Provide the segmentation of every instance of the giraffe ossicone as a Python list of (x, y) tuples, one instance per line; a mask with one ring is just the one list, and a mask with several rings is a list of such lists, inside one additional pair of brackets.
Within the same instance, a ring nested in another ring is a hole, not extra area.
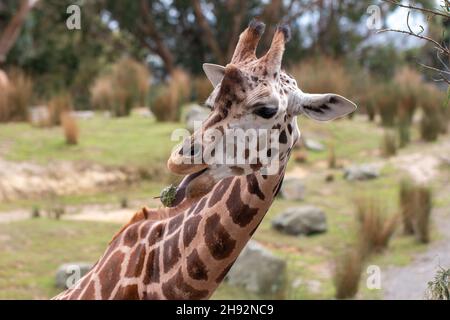
[[(106, 251), (88, 274), (78, 281), (75, 286), (60, 294), (54, 299), (206, 299), (211, 296), (259, 225), (272, 203), (281, 186), (291, 150), (301, 135), (297, 123), (297, 116), (302, 114), (319, 121), (326, 121), (341, 117), (355, 110), (357, 106), (345, 98), (335, 94), (307, 94), (298, 89), (296, 80), (281, 69), (281, 62), (286, 43), (290, 36), (289, 28), (283, 24), (277, 28), (268, 52), (259, 59), (254, 53), (265, 27), (264, 23), (253, 19), (241, 35), (230, 63), (224, 67), (205, 63), (204, 69), (214, 88), (205, 104), (212, 110), (207, 120), (172, 153), (167, 164), (169, 171), (186, 176), (177, 188), (172, 206), (155, 209), (143, 208), (123, 227), (110, 243)], [(259, 140), (250, 147), (240, 148), (231, 142), (231, 150), (243, 152), (240, 158), (245, 160), (238, 163), (231, 161), (205, 161), (203, 150), (211, 155), (218, 153), (226, 154), (227, 138), (223, 143), (223, 136), (213, 140), (208, 136), (209, 132), (224, 134), (238, 130), (245, 132), (249, 130), (270, 132), (277, 131), (276, 139)], [(277, 170), (269, 174), (267, 168), (277, 161)], [(277, 148), (272, 148), (271, 142), (276, 142)], [(263, 161), (262, 155), (266, 156), (269, 161)]]

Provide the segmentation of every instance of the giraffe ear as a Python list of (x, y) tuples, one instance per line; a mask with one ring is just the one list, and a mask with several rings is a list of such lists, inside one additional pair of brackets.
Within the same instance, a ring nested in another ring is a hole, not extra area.
[(212, 83), (213, 87), (215, 87), (222, 81), (223, 77), (224, 77), (225, 67), (218, 65), (214, 64), (204, 63), (203, 65), (203, 69), (207, 77), (210, 81)]
[(300, 93), (296, 93), (290, 102), (291, 108), (291, 112), (295, 114), (304, 114), (310, 118), (320, 121), (327, 121), (342, 117), (356, 110), (357, 106), (349, 100), (337, 94), (306, 94), (302, 92)]

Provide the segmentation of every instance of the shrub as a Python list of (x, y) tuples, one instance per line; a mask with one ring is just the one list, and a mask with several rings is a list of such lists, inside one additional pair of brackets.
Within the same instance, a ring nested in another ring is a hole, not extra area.
[(385, 130), (382, 142), (382, 144), (381, 148), (383, 156), (388, 157), (395, 155), (397, 151), (397, 143), (396, 136), (393, 132), (389, 130)]
[(403, 225), (404, 233), (408, 235), (414, 234), (414, 215), (415, 199), (414, 190), (412, 182), (408, 179), (403, 179), (400, 184), (399, 199)]
[(388, 82), (377, 85), (374, 89), (375, 103), (376, 107), (381, 119), (382, 126), (387, 127), (394, 127), (396, 122), (396, 116), (398, 113), (398, 102), (400, 99), (400, 89), (398, 85), (392, 82)]
[(448, 123), (446, 112), (448, 112), (445, 102), (445, 95), (433, 86), (431, 85), (425, 85), (421, 93), (421, 97), (422, 117), (420, 125), (420, 131), (422, 139), (429, 142), (434, 141), (438, 138), (439, 133), (445, 132)]
[(61, 114), (61, 122), (64, 132), (66, 143), (66, 144), (70, 145), (74, 145), (78, 144), (79, 135), (79, 131), (78, 126), (76, 122), (76, 120), (71, 114), (71, 113), (66, 111)]
[(194, 93), (196, 101), (201, 104), (205, 102), (211, 93), (213, 89), (213, 87), (209, 80), (205, 77), (201, 77), (197, 77), (194, 81)]
[(100, 77), (96, 79), (91, 87), (90, 91), (91, 95), (91, 104), (94, 109), (101, 110), (107, 110), (113, 109), (117, 108), (112, 106), (117, 103), (116, 94), (112, 85), (112, 80), (110, 75), (106, 76)]
[(26, 76), (23, 72), (18, 69), (13, 69), (9, 74), (9, 80), (6, 82), (6, 76), (2, 75), (2, 80), (0, 84), (0, 121), (27, 121), (28, 117), (28, 108), (31, 101), (33, 90), (33, 83), (30, 77)]
[(397, 222), (397, 216), (395, 215), (389, 216), (385, 214), (383, 209), (378, 202), (370, 198), (360, 198), (356, 200), (357, 212), (357, 216), (359, 224), (359, 237), (360, 251), (363, 256), (367, 256), (374, 252), (377, 253), (381, 252), (388, 247), (389, 242), (395, 230)]
[(399, 144), (399, 148), (402, 148), (409, 144), (410, 140), (410, 131), (411, 123), (407, 118), (406, 120), (403, 116), (399, 116), (398, 129)]
[(60, 125), (63, 113), (69, 112), (73, 110), (73, 104), (71, 95), (68, 93), (60, 93), (55, 96), (48, 101), (49, 120), (49, 125)]
[(346, 70), (342, 62), (329, 57), (321, 56), (310, 58), (305, 60), (291, 68), (291, 73), (298, 82), (303, 91), (314, 93), (335, 93), (350, 97), (349, 93), (352, 85), (352, 83), (350, 76), (351, 73)]
[(151, 110), (158, 121), (179, 121), (180, 117), (180, 108), (181, 104), (187, 102), (190, 93), (189, 84), (190, 82), (188, 74), (180, 69), (176, 69), (172, 74), (168, 83), (161, 86), (157, 95), (151, 106)]
[(337, 163), (336, 156), (335, 148), (334, 144), (330, 144), (329, 146), (328, 161), (328, 168), (333, 169), (334, 169), (337, 167)]
[(431, 142), (436, 141), (440, 132), (441, 121), (438, 112), (436, 112), (435, 108), (423, 107), (423, 113), (422, 118), (420, 124), (420, 129), (421, 137), (424, 141)]
[(334, 275), (335, 295), (336, 299), (350, 299), (354, 297), (358, 291), (360, 281), (362, 273), (363, 267), (363, 258), (358, 250), (346, 249), (344, 253), (337, 257), (335, 263)]
[(400, 186), (400, 192), (399, 197), (405, 233), (410, 235), (414, 234), (419, 242), (424, 243), (428, 243), (430, 239), (430, 225), (432, 206), (432, 191), (430, 187), (417, 185), (408, 180), (402, 180)]
[(432, 205), (432, 193), (431, 188), (424, 186), (418, 186), (416, 192), (416, 203), (415, 218), (414, 229), (416, 236), (417, 240), (422, 243), (428, 243), (430, 240), (430, 225)]
[(129, 115), (132, 108), (146, 105), (149, 88), (149, 83), (150, 75), (146, 66), (130, 58), (123, 58), (114, 64), (109, 72), (98, 77), (90, 89), (91, 97), (91, 103), (94, 109), (110, 110), (111, 114), (117, 117)]
[(450, 269), (446, 270), (442, 267), (436, 274), (433, 281), (428, 282), (427, 298), (430, 300), (450, 300)]

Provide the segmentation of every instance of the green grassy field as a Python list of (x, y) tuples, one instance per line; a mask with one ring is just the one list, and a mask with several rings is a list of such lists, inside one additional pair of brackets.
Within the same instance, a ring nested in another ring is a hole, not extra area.
[(2, 155), (5, 159), (13, 161), (34, 161), (38, 163), (45, 164), (52, 160), (86, 161), (105, 165), (145, 167), (155, 165), (164, 164), (171, 150), (176, 143), (170, 140), (170, 135), (174, 129), (181, 127), (180, 123), (157, 123), (153, 120), (136, 115), (124, 118), (106, 118), (100, 114), (92, 118), (79, 121), (80, 131), (80, 143), (75, 146), (69, 146), (65, 144), (61, 127), (43, 128), (31, 127), (29, 123), (0, 124), (0, 145), (4, 144)]
[[(351, 182), (344, 180), (340, 169), (326, 169), (326, 160), (328, 155), (327, 151), (317, 153), (309, 152), (307, 163), (299, 165), (291, 159), (289, 169), (294, 170), (299, 166), (311, 173), (304, 179), (307, 190), (305, 201), (300, 202), (277, 199), (253, 237), (288, 262), (289, 284), (298, 280), (317, 281), (320, 285), (319, 291), (313, 292), (303, 285), (296, 288), (289, 285), (280, 297), (262, 297), (244, 292), (242, 289), (223, 284), (215, 294), (214, 298), (241, 298), (245, 299), (274, 298), (302, 299), (309, 298), (334, 298), (334, 289), (330, 267), (336, 254), (355, 240), (354, 199), (360, 195), (376, 195), (389, 213), (394, 214), (398, 209), (398, 185), (401, 175), (389, 165), (384, 168), (379, 179), (362, 182)], [(65, 146), (59, 128), (47, 129), (32, 128), (26, 124), (0, 125), (0, 155), (9, 160), (45, 163), (51, 160), (89, 161), (106, 165), (124, 166), (163, 166), (174, 143), (170, 141), (170, 132), (182, 124), (159, 124), (149, 119), (136, 116), (120, 119), (108, 119), (98, 116), (93, 119), (80, 121), (81, 133), (80, 145), (73, 147)], [(114, 224), (36, 219), (0, 225), (0, 298), (48, 298), (58, 292), (53, 286), (53, 278), (58, 264), (69, 261), (96, 261), (119, 226)], [(299, 127), (305, 135), (321, 142), (334, 145), (339, 163), (379, 161), (378, 151), (383, 131), (374, 124), (361, 120), (342, 120), (330, 123), (318, 123), (302, 118)], [(326, 211), (328, 222), (328, 233), (310, 237), (293, 237), (280, 234), (271, 228), (271, 219), (287, 207), (311, 203)], [(150, 199), (157, 194), (166, 183), (155, 179), (122, 189), (92, 194), (63, 196), (55, 200), (66, 205), (80, 205), (88, 203), (117, 203), (124, 196), (130, 199)], [(412, 253), (422, 251), (425, 246), (417, 245), (413, 239), (404, 237), (399, 231), (394, 237), (389, 249), (368, 261), (383, 266), (389, 264), (403, 265), (409, 263)], [(34, 205), (45, 206), (56, 199), (40, 198), (0, 204), (0, 211), (15, 208), (30, 208)], [(380, 298), (380, 291), (370, 291), (361, 286), (361, 298)], [(436, 201), (439, 206), (450, 206), (450, 197)], [(326, 174), (334, 174), (334, 182), (325, 183)], [(364, 272), (361, 282), (365, 282)]]

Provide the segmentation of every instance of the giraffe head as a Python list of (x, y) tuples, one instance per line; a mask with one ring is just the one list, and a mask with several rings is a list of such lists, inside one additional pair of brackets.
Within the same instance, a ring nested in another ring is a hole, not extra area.
[[(281, 64), (286, 42), (290, 39), (290, 29), (284, 24), (277, 28), (270, 47), (266, 54), (258, 59), (254, 53), (265, 28), (265, 24), (253, 19), (247, 28), (241, 35), (230, 63), (226, 67), (210, 64), (204, 64), (203, 69), (215, 88), (204, 104), (211, 109), (211, 113), (201, 126), (177, 148), (173, 152), (168, 162), (168, 167), (171, 172), (178, 174), (194, 174), (188, 186), (187, 195), (193, 197), (202, 195), (210, 191), (217, 181), (229, 176), (241, 175), (277, 166), (286, 160), (292, 147), (300, 136), (296, 116), (302, 114), (319, 121), (326, 121), (341, 117), (356, 110), (356, 105), (345, 98), (336, 94), (307, 94), (299, 89), (295, 80), (281, 69)], [(229, 150), (234, 157), (234, 161), (228, 161)], [(249, 139), (257, 135), (257, 139), (249, 143)], [(229, 139), (230, 134), (237, 138)]]

